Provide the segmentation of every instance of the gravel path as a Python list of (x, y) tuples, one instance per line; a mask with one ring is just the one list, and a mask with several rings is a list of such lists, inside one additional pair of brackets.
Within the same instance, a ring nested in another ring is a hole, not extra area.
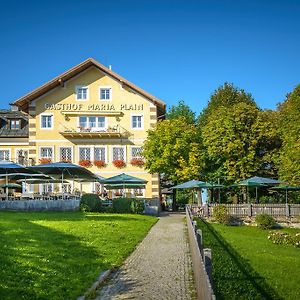
[(193, 299), (195, 294), (191, 268), (191, 261), (187, 237), (187, 231), (184, 214), (172, 213), (161, 216), (158, 221), (152, 228), (147, 236), (137, 248), (127, 259), (122, 267), (116, 272), (108, 283), (99, 293), (97, 300), (126, 299), (153, 299), (157, 300), (162, 299), (166, 300), (185, 299)]

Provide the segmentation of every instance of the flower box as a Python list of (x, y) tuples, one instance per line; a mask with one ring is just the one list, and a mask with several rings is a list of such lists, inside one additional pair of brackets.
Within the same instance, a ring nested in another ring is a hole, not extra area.
[(143, 166), (145, 162), (144, 161), (142, 158), (135, 158), (131, 159), (131, 162), (130, 162), (132, 166), (136, 166), (141, 167)]
[(125, 161), (121, 160), (115, 160), (111, 162), (113, 163), (113, 165), (118, 168), (122, 168), (126, 166), (126, 165)]
[(94, 165), (100, 168), (103, 167), (105, 167), (106, 163), (105, 165), (105, 161), (101, 160), (94, 160)]
[(39, 160), (40, 164), (46, 164), (51, 163), (52, 159), (51, 161), (51, 158), (40, 158)]
[(80, 166), (85, 167), (91, 167), (92, 165), (91, 161), (89, 160), (80, 160), (79, 163)]

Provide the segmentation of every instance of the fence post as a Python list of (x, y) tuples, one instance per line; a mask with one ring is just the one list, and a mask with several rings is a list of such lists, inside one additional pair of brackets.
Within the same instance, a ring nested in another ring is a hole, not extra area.
[(252, 205), (250, 202), (248, 209), (248, 216), (251, 217), (252, 217)]
[(192, 221), (193, 228), (196, 233), (197, 227), (197, 221)]
[(286, 217), (290, 217), (290, 204), (286, 203)]
[(212, 286), (212, 253), (211, 249), (207, 248), (205, 248), (204, 250), (203, 248), (204, 262), (205, 268), (211, 284)]
[(198, 248), (199, 247), (202, 258), (203, 258), (203, 240), (202, 231), (201, 229), (197, 229), (196, 234), (198, 244)]

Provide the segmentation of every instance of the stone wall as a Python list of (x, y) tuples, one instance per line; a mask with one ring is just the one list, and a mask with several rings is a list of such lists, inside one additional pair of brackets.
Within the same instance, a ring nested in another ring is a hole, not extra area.
[(25, 200), (9, 201), (11, 200), (5, 201), (0, 201), (0, 210), (5, 210), (28, 211), (75, 211), (79, 210), (80, 200), (78, 199), (74, 199), (72, 200)]

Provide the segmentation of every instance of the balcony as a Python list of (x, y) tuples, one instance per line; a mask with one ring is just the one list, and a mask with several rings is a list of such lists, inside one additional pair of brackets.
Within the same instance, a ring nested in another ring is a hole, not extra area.
[(130, 132), (118, 125), (104, 129), (84, 127), (70, 128), (68, 128), (61, 124), (61, 128), (59, 133), (62, 135), (66, 138), (120, 138), (127, 138), (130, 136)]

